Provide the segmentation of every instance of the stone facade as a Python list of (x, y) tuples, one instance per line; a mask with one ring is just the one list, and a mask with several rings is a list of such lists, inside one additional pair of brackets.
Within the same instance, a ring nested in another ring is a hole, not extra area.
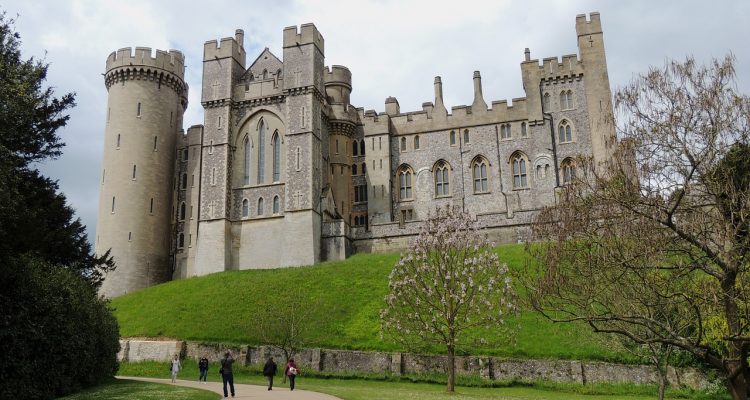
[[(324, 260), (342, 259), (358, 251), (392, 251), (405, 248), (418, 230), (419, 224), (436, 206), (453, 205), (471, 214), (497, 243), (522, 241), (528, 237), (529, 223), (540, 208), (555, 203), (557, 191), (575, 170), (575, 157), (588, 156), (601, 163), (606, 162), (615, 143), (614, 128), (607, 118), (612, 106), (599, 13), (577, 16), (575, 26), (580, 54), (534, 60), (527, 49), (520, 68), (526, 97), (487, 103), (483, 97), (480, 72), (473, 72), (474, 96), (473, 104), (445, 109), (440, 76), (434, 79), (434, 101), (424, 103), (421, 111), (401, 112), (397, 98), (388, 97), (381, 113), (351, 105), (352, 73), (342, 65), (325, 66), (324, 38), (312, 23), (284, 29), (282, 59), (265, 49), (247, 66), (243, 32), (204, 45), (201, 105), (205, 108), (205, 123), (178, 137), (161, 174), (173, 174), (172, 181), (148, 188), (164, 194), (173, 210), (168, 221), (153, 219), (143, 222), (141, 230), (159, 232), (159, 240), (166, 240), (171, 246), (149, 265), (175, 279), (229, 270), (307, 265)], [(98, 250), (112, 247), (119, 265), (126, 243), (106, 216), (112, 189), (103, 187), (100, 205), (100, 231), (117, 231), (117, 239), (108, 239)], [(141, 274), (142, 264), (118, 269), (119, 275), (107, 278), (113, 296), (161, 281), (124, 278), (125, 274)], [(111, 89), (110, 102), (133, 103), (134, 96)], [(161, 91), (148, 101), (175, 103)], [(129, 201), (142, 202), (146, 191), (135, 191)], [(127, 214), (134, 222), (143, 218), (135, 208)], [(120, 162), (111, 166), (119, 175), (128, 166)], [(134, 249), (128, 262), (140, 262), (135, 253), (151, 249)], [(105, 151), (105, 165), (112, 152)], [(130, 149), (119, 154), (131, 156)]]

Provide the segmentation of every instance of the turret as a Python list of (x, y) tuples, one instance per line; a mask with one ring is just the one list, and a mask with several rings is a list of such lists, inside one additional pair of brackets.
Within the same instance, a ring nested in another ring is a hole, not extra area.
[(350, 70), (346, 67), (338, 65), (333, 65), (330, 69), (326, 68), (324, 75), (325, 89), (327, 97), (331, 103), (340, 104), (350, 104), (350, 96), (352, 89), (352, 76)]
[(440, 76), (436, 76), (434, 80), (434, 84), (435, 100), (433, 111), (432, 113), (433, 117), (438, 117), (447, 118), (447, 111), (443, 101), (442, 81)]
[(487, 105), (483, 98), (481, 82), (481, 76), (479, 71), (474, 71), (473, 79), (474, 87), (474, 100), (472, 106), (472, 112), (476, 113), (483, 112), (487, 112)]
[(110, 54), (106, 61), (105, 84), (108, 90), (108, 98), (95, 252), (101, 255), (110, 249), (117, 268), (107, 275), (101, 289), (105, 296), (112, 297), (163, 282), (171, 275), (170, 247), (172, 243), (170, 222), (173, 217), (171, 193), (175, 154), (175, 143), (181, 127), (183, 113), (187, 105), (188, 88), (184, 80), (184, 60), (181, 52), (174, 50), (168, 52), (157, 50), (154, 57), (150, 48), (139, 47), (132, 51), (129, 47)]

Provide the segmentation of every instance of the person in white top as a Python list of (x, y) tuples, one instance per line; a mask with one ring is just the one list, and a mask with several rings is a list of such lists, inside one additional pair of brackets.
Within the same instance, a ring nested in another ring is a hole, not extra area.
[(181, 364), (179, 359), (178, 354), (175, 354), (173, 359), (171, 361), (171, 371), (172, 383), (176, 382), (177, 373), (179, 372), (181, 368)]

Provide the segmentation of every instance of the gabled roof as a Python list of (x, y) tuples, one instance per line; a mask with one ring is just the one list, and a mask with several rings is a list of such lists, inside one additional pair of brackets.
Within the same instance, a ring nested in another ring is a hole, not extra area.
[(277, 57), (266, 47), (253, 62), (244, 74), (243, 78), (247, 78), (251, 74), (257, 77), (262, 75), (263, 70), (267, 70), (270, 76), (274, 75), (283, 65), (282, 61)]

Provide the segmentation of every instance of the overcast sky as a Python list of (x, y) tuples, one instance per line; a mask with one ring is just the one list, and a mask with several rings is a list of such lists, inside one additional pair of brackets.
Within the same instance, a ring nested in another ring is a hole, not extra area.
[(661, 66), (668, 57), (680, 59), (692, 54), (700, 63), (733, 51), (737, 59), (739, 91), (750, 94), (750, 47), (747, 42), (750, 19), (750, 1), (640, 1), (438, 1), (354, 1), (245, 1), (213, 0), (209, 2), (136, 0), (120, 1), (75, 0), (71, 1), (11, 0), (0, 6), (11, 17), (18, 15), (16, 28), (22, 37), (24, 57), (44, 57), (51, 65), (47, 83), (55, 88), (57, 94), (76, 92), (77, 106), (71, 112), (69, 125), (59, 133), (66, 144), (62, 158), (40, 165), (44, 173), (56, 179), (93, 239), (95, 231), (107, 93), (102, 76), (107, 55), (118, 48), (139, 46), (180, 50), (186, 55), (186, 78), (190, 87), (189, 106), (184, 119), (185, 127), (204, 122), (199, 98), (203, 42), (233, 35), (236, 28), (244, 29), (249, 64), (266, 46), (281, 59), (282, 28), (313, 21), (325, 38), (326, 64), (346, 65), (353, 73), (352, 105), (384, 112), (385, 97), (397, 96), (402, 111), (421, 110), (422, 102), (433, 101), (433, 78), (441, 75), (446, 107), (473, 103), (472, 72), (480, 70), (485, 102), (523, 97), (519, 66), (526, 46), (537, 59), (576, 53), (575, 15), (598, 10), (601, 14), (611, 87), (614, 91), (653, 65)]

